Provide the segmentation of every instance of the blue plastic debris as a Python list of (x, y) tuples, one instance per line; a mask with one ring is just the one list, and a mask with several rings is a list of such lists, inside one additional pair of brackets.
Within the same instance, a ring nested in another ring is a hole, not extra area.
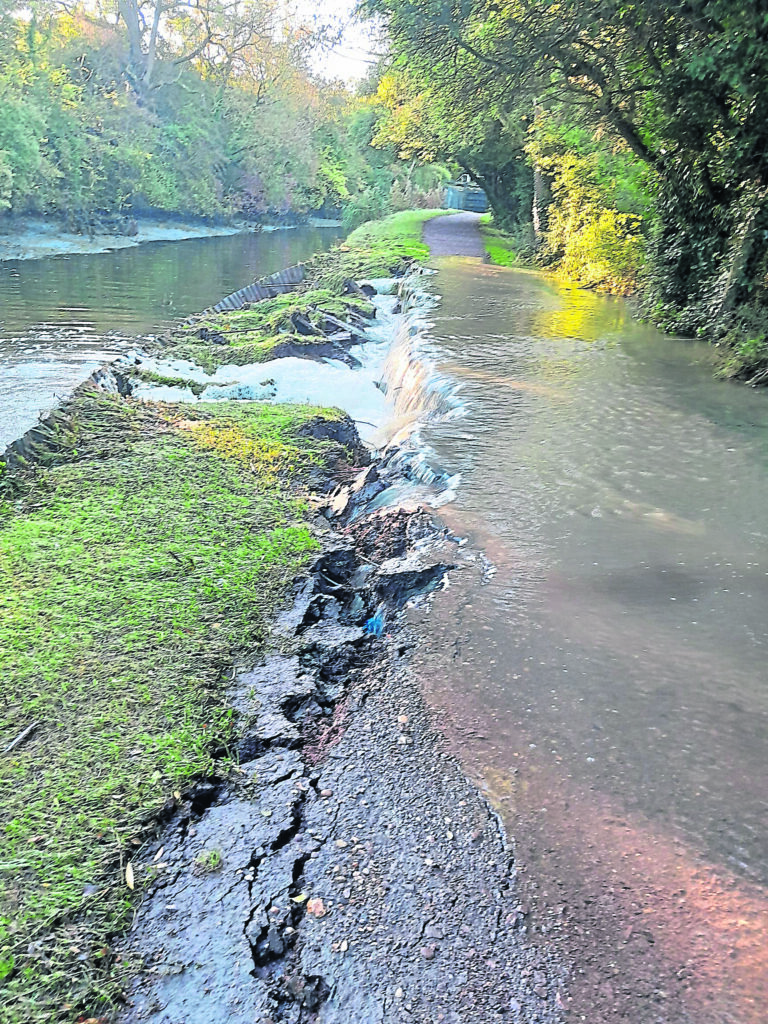
[(384, 630), (385, 621), (383, 615), (378, 612), (367, 620), (364, 627), (367, 632), (375, 636), (381, 636)]

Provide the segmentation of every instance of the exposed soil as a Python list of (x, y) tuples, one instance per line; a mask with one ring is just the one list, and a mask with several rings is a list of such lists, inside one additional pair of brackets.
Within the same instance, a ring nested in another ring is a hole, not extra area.
[(424, 509), (362, 514), (372, 485), (388, 475), (387, 465), (369, 468), (329, 501), (326, 513), (335, 523), (325, 537), (325, 550), (275, 626), (276, 650), (260, 664), (236, 670), (231, 699), (237, 714), (241, 776), (198, 786), (147, 855), (146, 864), (157, 875), (120, 955), (145, 962), (126, 995), (123, 1024), (330, 1022), (551, 1022), (559, 1019), (568, 1001), (562, 969), (529, 941), (514, 860), (497, 816), (445, 749), (408, 670), (408, 651), (416, 641), (399, 624), (399, 610), (441, 584), (456, 548)]

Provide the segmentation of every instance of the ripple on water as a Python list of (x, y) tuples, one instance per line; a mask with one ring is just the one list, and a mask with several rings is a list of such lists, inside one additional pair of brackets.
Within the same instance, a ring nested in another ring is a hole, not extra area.
[[(658, 1020), (762, 1022), (768, 986), (768, 962), (754, 935), (768, 923), (768, 798), (763, 781), (768, 719), (764, 653), (768, 635), (768, 564), (764, 510), (768, 505), (768, 395), (712, 380), (710, 351), (701, 345), (671, 340), (631, 320), (625, 303), (558, 287), (531, 274), (486, 272), (468, 265), (441, 271), (442, 306), (436, 313), (432, 340), (438, 370), (454, 377), (466, 408), (459, 437), (449, 422), (427, 425), (425, 439), (447, 471), (461, 472), (462, 484), (446, 516), (496, 567), (495, 575), (466, 573), (437, 603), (429, 626), (435, 638), (419, 648), (426, 684), (451, 712), (462, 750), (500, 797), (531, 874), (553, 899), (577, 899), (584, 929), (604, 930), (593, 958), (634, 970), (634, 1021), (644, 1020), (638, 985), (667, 983), (681, 1003)], [(637, 913), (652, 922), (658, 913), (657, 946), (645, 975), (615, 935)], [(696, 984), (713, 1005), (688, 1016)], [(743, 913), (744, 933), (737, 943), (728, 934)], [(601, 1021), (614, 1012), (597, 993)], [(676, 977), (689, 956), (690, 984)], [(609, 824), (623, 816), (630, 834)], [(475, 737), (461, 732), (465, 720), (473, 722)], [(599, 906), (612, 908), (599, 923)]]

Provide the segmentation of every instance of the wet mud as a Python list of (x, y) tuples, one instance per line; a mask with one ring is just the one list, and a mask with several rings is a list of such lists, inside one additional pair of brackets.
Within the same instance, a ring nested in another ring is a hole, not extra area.
[(416, 638), (401, 623), (402, 608), (425, 600), (451, 570), (455, 546), (425, 508), (368, 511), (374, 484), (386, 485), (390, 467), (369, 467), (327, 500), (324, 550), (274, 626), (275, 649), (257, 665), (242, 664), (232, 675), (231, 701), (236, 719), (238, 771), (200, 785), (190, 793), (144, 857), (142, 873), (155, 877), (119, 954), (126, 963), (142, 964), (126, 994), (122, 1024), (174, 1024), (318, 1022), (548, 1022), (560, 1019), (568, 999), (563, 972), (547, 953), (531, 945), (513, 854), (496, 814), (444, 747), (407, 665)]

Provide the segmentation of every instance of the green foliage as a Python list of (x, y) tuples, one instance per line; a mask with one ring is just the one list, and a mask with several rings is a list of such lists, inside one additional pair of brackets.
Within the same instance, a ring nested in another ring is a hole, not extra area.
[(437, 52), (429, 68), (417, 66), (421, 73), (411, 66), (412, 50), (407, 50), (408, 59), (383, 76), (379, 84), (378, 95), (383, 111), (374, 140), (377, 145), (394, 145), (402, 158), (429, 162), (447, 161), (467, 173), (485, 189), (499, 226), (511, 231), (527, 218), (530, 209), (531, 173), (523, 150), (524, 124), (517, 112), (506, 110), (500, 98), (468, 89), (459, 64), (448, 68)]
[(495, 228), (493, 218), (489, 213), (481, 217), (480, 230), (486, 250), (491, 263), (500, 266), (514, 266), (520, 264), (519, 248), (516, 238), (512, 235)]
[[(567, 0), (561, 3), (541, 0), (500, 4), (495, 0), (470, 0), (460, 3), (426, 0), (367, 0), (366, 8), (384, 18), (394, 41), (395, 67), (406, 83), (393, 91), (387, 135), (412, 151), (441, 148), (456, 159), (465, 147), (482, 155), (498, 174), (505, 174), (513, 158), (520, 164), (518, 136), (534, 123), (534, 137), (524, 143), (534, 176), (535, 214), (543, 258), (561, 262), (579, 281), (626, 291), (642, 280), (646, 311), (663, 326), (750, 342), (758, 335), (743, 329), (739, 311), (750, 305), (768, 314), (768, 26), (762, 5), (718, 0), (672, 5), (655, 0)], [(468, 160), (459, 160), (488, 190), (499, 227), (509, 230), (519, 216), (513, 201), (506, 210), (504, 194), (523, 200), (523, 189), (509, 177), (499, 197), (494, 178)], [(553, 140), (541, 135), (542, 113), (556, 132)]]
[(645, 261), (644, 231), (651, 219), (651, 196), (646, 185), (647, 173), (645, 167), (623, 142), (615, 142), (610, 150), (602, 137), (573, 122), (572, 114), (556, 106), (553, 110), (540, 114), (530, 129), (527, 151), (533, 163), (548, 181), (549, 201), (543, 233), (543, 243), (537, 258), (546, 263), (553, 263), (577, 284), (628, 295), (637, 289)]
[(203, 850), (195, 859), (195, 866), (198, 871), (202, 873), (211, 873), (220, 869), (223, 863), (223, 859), (221, 851), (215, 848)]
[[(0, 837), (0, 971), (5, 974), (0, 1020), (7, 1024), (40, 1024), (103, 1015), (116, 995), (120, 980), (111, 970), (110, 937), (129, 922), (133, 903), (124, 868), (140, 850), (149, 821), (174, 791), (182, 792), (193, 777), (212, 771), (212, 750), (227, 743), (230, 725), (221, 678), (237, 650), (262, 644), (270, 615), (310, 553), (317, 548), (303, 501), (279, 482), (288, 469), (296, 476), (340, 453), (337, 445), (297, 434), (322, 411), (306, 407), (224, 404), (209, 408), (142, 405), (98, 394), (82, 396), (58, 431), (58, 441), (34, 468), (15, 471), (5, 478), (0, 533), (0, 669), (6, 682), (3, 723), (4, 745), (34, 721), (37, 731), (0, 763), (3, 828)], [(133, 864), (136, 889), (140, 891), (148, 877)]]
[(373, 100), (352, 97), (340, 87), (319, 85), (306, 70), (298, 42), (306, 33), (270, 35), (262, 25), (259, 46), (248, 50), (226, 34), (234, 30), (227, 22), (262, 12), (268, 23), (271, 6), (258, 3), (225, 10), (213, 0), (205, 6), (220, 13), (217, 38), (234, 44), (238, 60), (233, 64), (205, 49), (194, 59), (184, 60), (199, 8), (168, 16), (174, 26), (150, 63), (146, 48), (137, 56), (124, 19), (136, 5), (126, 0), (117, 23), (88, 9), (71, 13), (49, 9), (44, 23), (6, 15), (0, 40), (0, 208), (17, 213), (49, 213), (62, 216), (82, 231), (98, 226), (105, 215), (153, 210), (211, 218), (295, 216), (315, 211), (335, 217), (343, 207), (348, 226), (389, 212), (405, 202), (423, 203), (436, 199), (414, 183), (414, 166), (398, 160), (394, 150), (376, 150), (370, 145), (378, 114)]

